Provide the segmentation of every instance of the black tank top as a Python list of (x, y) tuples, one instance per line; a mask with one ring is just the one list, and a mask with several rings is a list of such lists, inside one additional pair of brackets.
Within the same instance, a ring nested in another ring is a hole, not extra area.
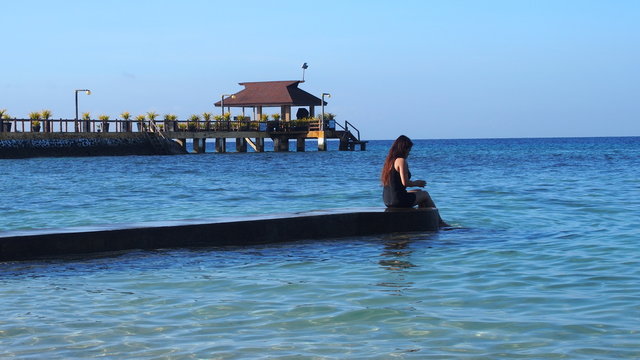
[[(412, 207), (415, 203), (416, 195), (406, 191), (406, 187), (402, 183), (399, 172), (392, 168), (389, 184), (384, 186), (383, 191), (383, 201), (387, 207)], [(410, 180), (411, 176), (409, 171), (408, 176)]]

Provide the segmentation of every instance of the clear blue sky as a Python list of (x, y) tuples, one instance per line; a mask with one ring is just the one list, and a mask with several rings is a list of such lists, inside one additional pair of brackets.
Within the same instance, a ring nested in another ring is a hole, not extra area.
[(207, 111), (218, 112), (212, 105), (222, 94), (241, 90), (237, 82), (301, 79), (301, 63), (309, 63), (302, 89), (317, 95), (324, 91), (332, 94), (327, 111), (337, 114), (337, 120), (348, 120), (360, 128), (366, 139), (391, 139), (403, 133), (413, 138), (464, 138), (640, 135), (640, 1), (629, 0), (441, 1), (189, 1), (41, 1), (23, 0), (2, 3), (0, 106), (17, 118), (45, 108), (53, 111), (54, 118), (74, 117), (74, 89), (89, 88), (94, 94), (80, 97), (81, 112), (115, 117), (123, 111), (175, 113), (182, 118)]

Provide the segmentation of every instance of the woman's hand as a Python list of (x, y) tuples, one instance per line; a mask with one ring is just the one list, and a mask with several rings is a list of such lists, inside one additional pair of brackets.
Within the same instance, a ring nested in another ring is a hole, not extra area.
[(412, 181), (412, 186), (421, 187), (425, 187), (426, 185), (426, 181), (422, 180), (414, 180), (416, 181)]

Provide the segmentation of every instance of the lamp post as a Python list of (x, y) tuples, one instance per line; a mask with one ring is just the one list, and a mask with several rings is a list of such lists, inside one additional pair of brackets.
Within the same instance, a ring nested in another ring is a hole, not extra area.
[(303, 71), (302, 72), (302, 82), (306, 81), (304, 79), (305, 75), (305, 71), (308, 67), (307, 63), (305, 63), (307, 62), (303, 63), (302, 67), (301, 67)]
[(79, 121), (78, 114), (78, 92), (84, 92), (88, 95), (91, 95), (91, 91), (88, 89), (78, 89), (76, 90), (75, 91), (75, 131), (78, 132), (78, 119)]
[(224, 116), (224, 99), (229, 97), (233, 99), (237, 97), (234, 95), (227, 94), (223, 94), (222, 96), (221, 94), (221, 115)]
[(322, 93), (321, 98), (321, 114), (320, 129), (321, 131), (324, 130), (324, 117), (325, 119), (324, 106), (325, 102), (324, 100), (325, 96), (329, 98), (332, 96), (328, 93)]

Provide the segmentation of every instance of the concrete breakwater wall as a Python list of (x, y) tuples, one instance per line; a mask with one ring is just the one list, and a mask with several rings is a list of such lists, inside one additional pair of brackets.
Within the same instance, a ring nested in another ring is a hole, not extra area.
[(400, 209), (392, 211), (379, 210), (344, 212), (334, 211), (247, 218), (231, 220), (170, 222), (159, 224), (127, 225), (95, 227), (84, 229), (21, 231), (0, 233), (0, 261), (33, 259), (37, 258), (136, 249), (147, 249), (214, 246), (241, 246), (302, 240), (349, 237), (402, 232), (431, 231), (438, 231), (439, 219), (438, 210), (434, 208), (424, 209)]
[(186, 153), (183, 147), (171, 140), (163, 138), (154, 133), (33, 133), (4, 132), (0, 134), (0, 158), (56, 157), (131, 155), (159, 155), (182, 154)]

